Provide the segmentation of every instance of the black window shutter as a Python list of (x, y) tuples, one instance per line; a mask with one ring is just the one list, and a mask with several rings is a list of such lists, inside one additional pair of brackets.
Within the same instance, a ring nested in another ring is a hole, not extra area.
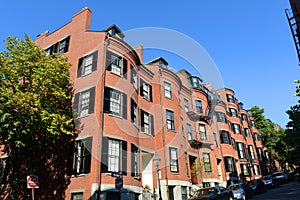
[(94, 87), (90, 89), (90, 93), (89, 104), (89, 111), (88, 112), (89, 114), (94, 113), (94, 109), (95, 99), (95, 87)]
[(123, 111), (122, 115), (123, 113), (123, 118), (126, 119), (127, 119), (127, 95), (124, 93), (122, 93), (122, 98), (123, 102), (122, 103)]
[(110, 111), (110, 91), (111, 89), (107, 87), (105, 87), (104, 90), (104, 109), (103, 107), (104, 112), (109, 113)]
[(143, 91), (143, 87), (144, 81), (141, 77), (140, 82), (140, 92), (141, 96), (144, 96)]
[(110, 71), (111, 71), (111, 62), (112, 52), (108, 51), (106, 53), (106, 65), (105, 65), (107, 70)]
[(58, 48), (59, 44), (58, 42), (54, 44), (53, 47), (53, 53), (57, 53), (58, 52)]
[(102, 145), (101, 160), (101, 172), (104, 173), (108, 172), (108, 138), (106, 137), (102, 137)]
[(128, 67), (128, 63), (127, 59), (123, 58), (123, 77), (127, 79), (127, 73)]
[(65, 42), (64, 53), (68, 52), (70, 40), (70, 36), (68, 36), (65, 40)]
[(126, 141), (122, 141), (122, 173), (123, 175), (127, 175), (127, 143)]
[(151, 134), (154, 135), (154, 116), (152, 115), (150, 115), (150, 118), (151, 122), (150, 120), (151, 126)]
[(83, 62), (84, 58), (83, 57), (79, 59), (78, 66), (77, 77), (81, 77), (82, 73)]
[(152, 102), (153, 101), (152, 96), (152, 87), (153, 86), (149, 85), (149, 98), (151, 99), (148, 99)]
[(145, 112), (141, 109), (140, 111), (141, 125), (141, 131), (144, 132), (144, 116)]
[(73, 141), (69, 143), (68, 157), (67, 160), (67, 173), (69, 176), (74, 174), (74, 166), (75, 150), (75, 141)]
[(78, 110), (79, 106), (78, 108), (79, 104), (79, 99), (80, 93), (76, 93), (78, 94), (75, 94), (73, 106), (73, 115), (76, 119), (77, 118), (79, 113), (79, 108)]
[(135, 175), (135, 159), (134, 155), (135, 145), (133, 144), (131, 144), (131, 176), (134, 177)]
[(92, 137), (87, 137), (89, 138), (84, 139), (85, 143), (84, 150), (85, 159), (84, 160), (84, 171), (82, 172), (86, 173), (90, 173), (91, 165), (92, 151), (91, 153), (92, 149)]
[(130, 117), (132, 123), (134, 120), (134, 104), (135, 104), (132, 98), (131, 99), (130, 105), (131, 103), (130, 108), (131, 112), (130, 113)]
[(97, 69), (97, 65), (98, 55), (98, 51), (94, 51), (96, 52), (93, 52), (93, 56), (92, 67), (92, 71), (96, 71)]

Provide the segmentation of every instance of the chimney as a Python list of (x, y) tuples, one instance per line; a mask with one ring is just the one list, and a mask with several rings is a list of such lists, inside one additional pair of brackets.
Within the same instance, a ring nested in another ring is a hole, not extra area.
[(73, 23), (77, 23), (79, 27), (82, 27), (84, 31), (89, 31), (90, 29), (91, 18), (92, 12), (88, 7), (84, 7), (82, 10), (74, 15), (73, 14), (72, 21)]
[(138, 45), (134, 47), (134, 49), (138, 55), (141, 63), (144, 63), (143, 48), (143, 46), (142, 45)]

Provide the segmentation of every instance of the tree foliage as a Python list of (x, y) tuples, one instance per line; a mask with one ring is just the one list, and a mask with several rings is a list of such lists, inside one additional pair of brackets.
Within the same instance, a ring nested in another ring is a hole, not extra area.
[(254, 119), (255, 125), (255, 126), (258, 130), (262, 138), (262, 141), (265, 146), (274, 154), (279, 162), (281, 162), (285, 161), (286, 153), (288, 150), (288, 146), (285, 142), (284, 140), (285, 136), (285, 132), (282, 128), (276, 129), (276, 124), (275, 124), (269, 119), (265, 118), (264, 113), (264, 109), (259, 108), (258, 106), (253, 106), (250, 110)]
[[(39, 176), (41, 188), (37, 190), (37, 199), (62, 199), (68, 180), (66, 177), (66, 159), (68, 147), (68, 143), (74, 139), (74, 123), (72, 115), (72, 105), (71, 101), (72, 93), (72, 86), (70, 82), (69, 71), (70, 65), (65, 57), (57, 54), (49, 56), (25, 34), (25, 39), (21, 40), (11, 37), (6, 39), (6, 51), (0, 53), (0, 75), (2, 76), (0, 80), (0, 143), (4, 148), (1, 152), (10, 156), (10, 172), (6, 180), (5, 184), (1, 186), (0, 198), (23, 199), (27, 192), (26, 185), (26, 176), (28, 172), (34, 169)], [(48, 183), (50, 182), (62, 181), (55, 187)], [(4, 196), (9, 190), (9, 195)]]

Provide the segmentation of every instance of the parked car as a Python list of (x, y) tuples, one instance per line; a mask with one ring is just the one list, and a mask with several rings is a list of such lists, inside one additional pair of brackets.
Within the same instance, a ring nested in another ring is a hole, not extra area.
[(273, 178), (276, 178), (280, 184), (288, 183), (289, 181), (288, 173), (285, 171), (279, 171), (281, 172), (276, 172), (272, 174)]
[(267, 175), (269, 176), (265, 176), (263, 177), (263, 181), (267, 188), (268, 189), (279, 187), (279, 183), (278, 180), (271, 175)]
[(252, 188), (248, 185), (244, 183), (239, 183), (237, 184), (233, 184), (228, 187), (229, 191), (233, 191), (232, 192), (234, 196), (234, 199), (239, 200), (243, 200), (252, 198), (254, 195)]
[(232, 200), (234, 199), (233, 194), (232, 192), (225, 188), (221, 186), (214, 186), (216, 187), (204, 188), (200, 189), (195, 192), (193, 196), (194, 197), (189, 198), (189, 200)]
[(254, 195), (261, 194), (267, 191), (266, 186), (262, 180), (263, 179), (255, 179), (255, 180), (248, 183), (248, 185), (252, 188)]

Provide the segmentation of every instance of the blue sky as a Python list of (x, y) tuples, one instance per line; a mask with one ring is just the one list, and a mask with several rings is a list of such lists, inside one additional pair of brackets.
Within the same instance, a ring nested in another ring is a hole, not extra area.
[[(265, 116), (284, 128), (289, 118), (284, 112), (297, 102), (298, 98), (292, 97), (295, 90), (294, 79), (299, 79), (299, 69), (295, 48), (284, 10), (290, 7), (287, 0), (248, 0), (244, 1), (238, 0), (218, 1), (204, 0), (176, 1), (166, 0), (138, 1), (134, 0), (124, 1), (75, 0), (71, 1), (58, 0), (46, 1), (29, 0), (25, 1), (11, 0), (3, 2), (0, 14), (1, 27), (0, 32), (0, 52), (5, 50), (4, 40), (9, 36), (17, 37), (23, 39), (26, 33), (33, 39), (39, 34), (47, 30), (52, 32), (69, 22), (74, 14), (80, 11), (83, 7), (87, 6), (93, 11), (91, 26), (91, 30), (102, 30), (115, 23), (124, 31), (145, 27), (160, 27), (176, 31), (190, 37), (202, 46), (210, 56), (221, 74), (225, 87), (233, 89), (238, 99), (243, 102), (246, 109), (256, 105), (265, 109)], [(177, 58), (166, 52), (152, 51), (146, 52), (145, 61), (148, 61), (162, 54), (175, 69), (188, 68), (190, 64)]]

